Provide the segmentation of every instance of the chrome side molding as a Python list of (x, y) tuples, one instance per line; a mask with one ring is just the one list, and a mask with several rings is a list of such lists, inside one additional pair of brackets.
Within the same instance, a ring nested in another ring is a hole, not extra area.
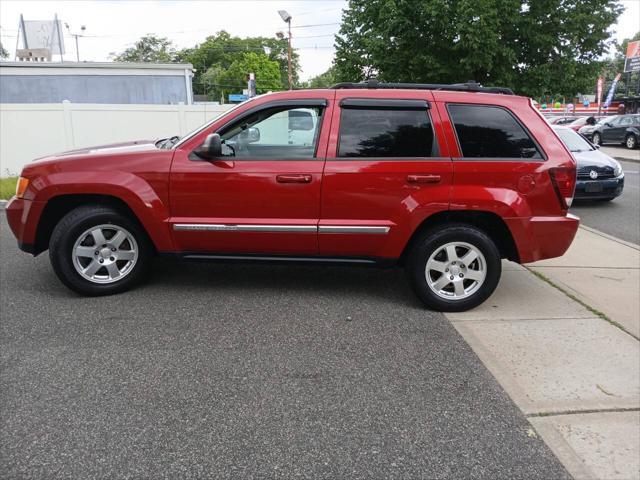
[(317, 232), (317, 227), (313, 225), (249, 225), (221, 224), (174, 224), (173, 229), (177, 231), (229, 231), (252, 232)]
[(319, 226), (311, 225), (278, 225), (256, 224), (245, 224), (241, 225), (233, 224), (186, 224), (178, 223), (173, 225), (174, 231), (227, 231), (250, 232), (288, 232), (338, 234), (386, 234), (390, 231), (390, 227), (386, 226), (339, 225), (341, 226), (329, 225), (323, 225)]
[(319, 228), (319, 233), (350, 233), (373, 234), (387, 234), (391, 228), (387, 226), (350, 226), (346, 225), (342, 226), (324, 226), (320, 225)]

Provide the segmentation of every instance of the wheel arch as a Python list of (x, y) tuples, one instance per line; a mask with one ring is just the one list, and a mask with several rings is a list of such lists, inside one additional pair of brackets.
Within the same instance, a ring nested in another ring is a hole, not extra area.
[(36, 230), (34, 246), (34, 256), (48, 249), (49, 241), (55, 227), (63, 217), (76, 208), (87, 205), (93, 205), (108, 206), (137, 223), (150, 239), (152, 245), (157, 248), (144, 224), (127, 202), (116, 196), (104, 194), (62, 194), (50, 198), (47, 202), (40, 216)]
[(399, 262), (402, 265), (405, 261), (408, 254), (415, 242), (427, 232), (451, 224), (465, 224), (473, 226), (481, 230), (489, 236), (495, 243), (500, 253), (501, 257), (516, 262), (520, 261), (519, 254), (512, 234), (508, 226), (500, 216), (492, 212), (475, 210), (450, 210), (436, 213), (426, 218), (422, 222), (414, 231), (406, 245), (400, 257)]

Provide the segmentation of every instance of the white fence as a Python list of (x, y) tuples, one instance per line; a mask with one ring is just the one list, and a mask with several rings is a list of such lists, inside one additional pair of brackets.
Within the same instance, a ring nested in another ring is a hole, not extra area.
[(35, 158), (75, 148), (80, 148), (124, 141), (144, 139), (154, 139), (185, 134), (210, 120), (231, 107), (231, 105), (122, 105), (100, 104), (74, 104), (66, 101), (58, 104), (0, 104), (0, 176), (17, 175), (23, 166)]

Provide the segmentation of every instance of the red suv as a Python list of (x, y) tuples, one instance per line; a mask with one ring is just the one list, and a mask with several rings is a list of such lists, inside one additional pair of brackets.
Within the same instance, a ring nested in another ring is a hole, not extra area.
[(186, 259), (293, 262), (404, 266), (416, 294), (432, 309), (458, 312), (478, 305), (491, 295), (499, 282), (502, 258), (523, 263), (562, 255), (570, 245), (578, 227), (578, 219), (568, 213), (576, 181), (576, 165), (570, 153), (528, 98), (516, 96), (508, 89), (483, 87), (473, 83), (446, 85), (365, 83), (336, 85), (333, 89), (288, 91), (260, 96), (241, 104), (185, 137), (81, 149), (43, 158), (23, 168), (15, 196), (6, 207), (7, 218), (22, 250), (36, 255), (48, 249), (54, 271), (66, 286), (87, 296), (122, 292), (140, 280), (154, 255), (171, 255)]

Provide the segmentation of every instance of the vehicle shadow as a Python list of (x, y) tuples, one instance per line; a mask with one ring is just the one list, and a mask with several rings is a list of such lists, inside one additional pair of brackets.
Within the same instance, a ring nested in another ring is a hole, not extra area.
[(401, 268), (348, 267), (334, 266), (279, 265), (181, 261), (161, 258), (154, 261), (147, 281), (140, 288), (145, 290), (158, 289), (169, 289), (179, 297), (181, 292), (192, 294), (194, 290), (215, 292), (219, 295), (229, 292), (258, 293), (262, 298), (274, 293), (285, 293), (301, 296), (346, 296), (359, 298), (363, 300), (382, 299), (402, 304), (406, 307), (424, 308), (412, 291)]

